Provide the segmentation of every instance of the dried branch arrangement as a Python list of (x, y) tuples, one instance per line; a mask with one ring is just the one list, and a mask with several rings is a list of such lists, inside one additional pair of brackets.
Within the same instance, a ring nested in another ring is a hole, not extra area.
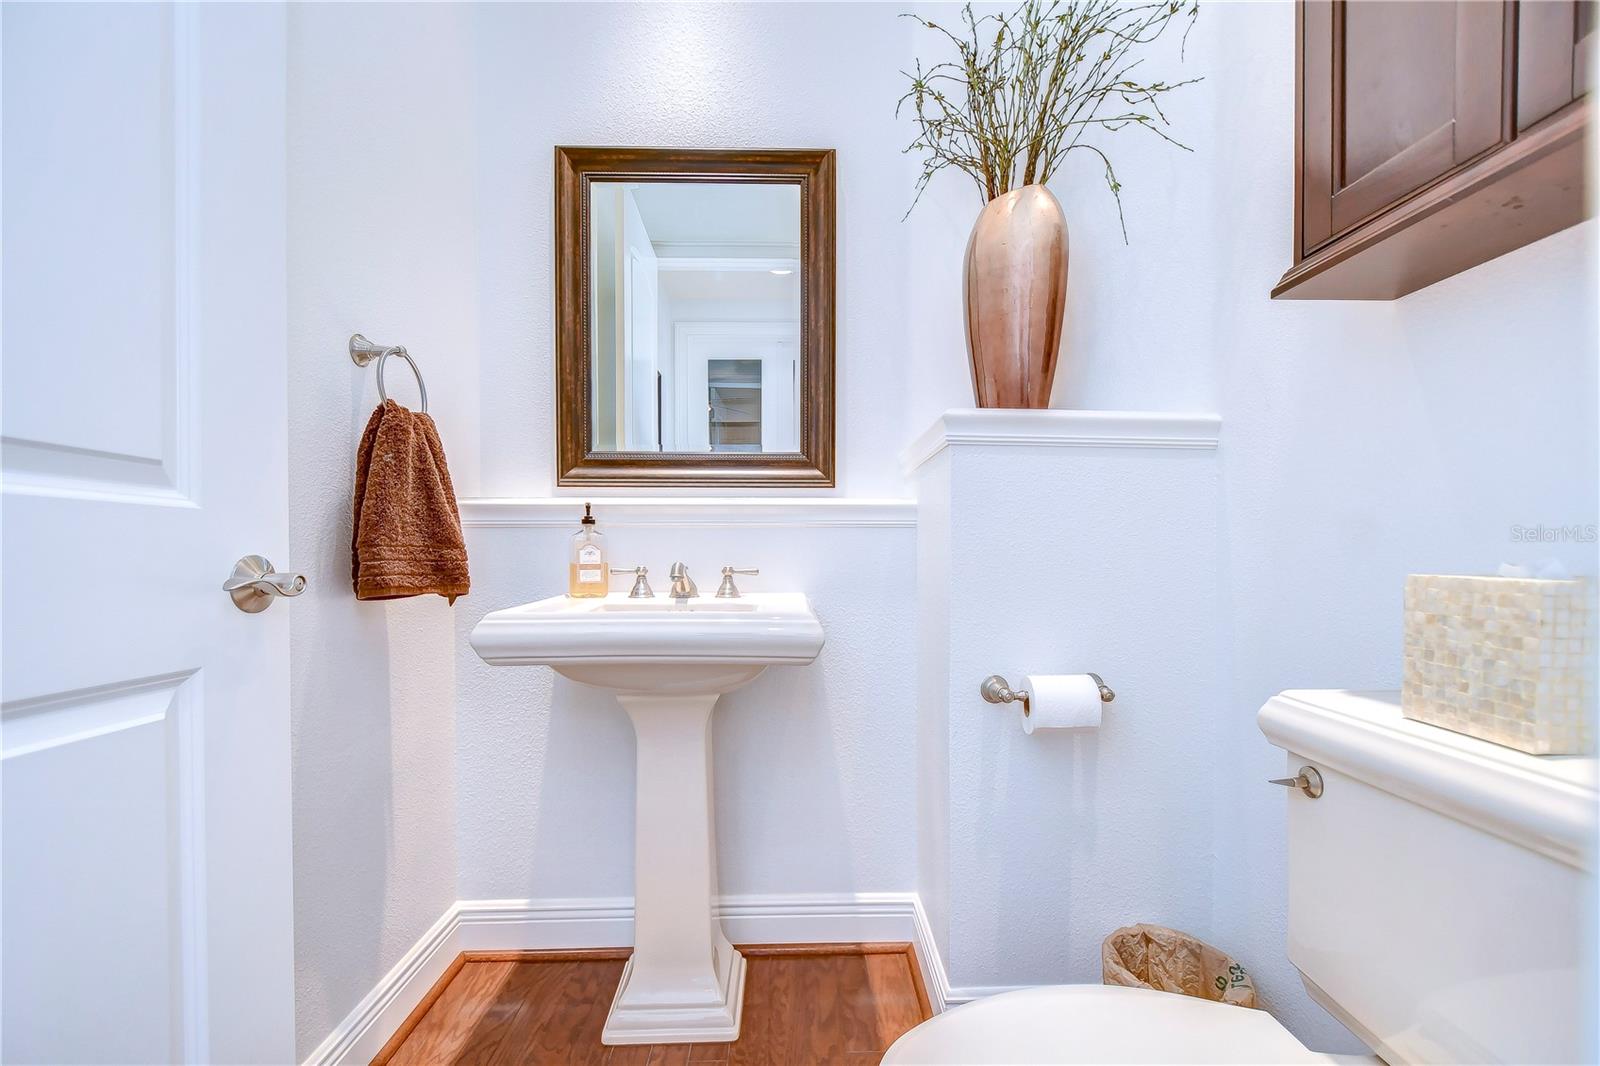
[(970, 4), (962, 8), (962, 24), (955, 30), (916, 15), (906, 15), (954, 44), (958, 57), (924, 69), (919, 59), (914, 73), (904, 72), (911, 84), (896, 110), (912, 105), (918, 133), (906, 151), (924, 153), (912, 209), (935, 174), (950, 167), (966, 173), (977, 182), (985, 203), (1019, 186), (1048, 181), (1072, 150), (1083, 149), (1097, 154), (1122, 220), (1121, 187), (1110, 159), (1103, 149), (1082, 139), (1092, 128), (1113, 132), (1132, 125), (1146, 129), (1184, 150), (1192, 150), (1172, 136), (1159, 100), (1171, 91), (1200, 80), (1138, 82), (1131, 75), (1142, 61), (1139, 50), (1159, 38), (1175, 19), (1184, 22), (1184, 40), (1198, 13), (1198, 0), (1130, 4), (1116, 0), (1029, 0), (1010, 14), (975, 17)]

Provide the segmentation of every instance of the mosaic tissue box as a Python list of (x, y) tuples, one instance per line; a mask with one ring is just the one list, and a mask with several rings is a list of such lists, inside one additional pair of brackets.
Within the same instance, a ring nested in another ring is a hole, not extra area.
[(1577, 754), (1592, 751), (1594, 620), (1586, 581), (1431, 575), (1410, 575), (1406, 581), (1404, 599), (1404, 667), (1401, 713), (1406, 717), (1535, 754)]

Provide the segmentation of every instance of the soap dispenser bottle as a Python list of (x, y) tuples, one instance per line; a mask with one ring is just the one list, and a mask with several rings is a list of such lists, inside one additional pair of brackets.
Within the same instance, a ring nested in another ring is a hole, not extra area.
[(586, 503), (580, 529), (572, 538), (569, 562), (569, 596), (579, 598), (605, 597), (609, 586), (609, 570), (604, 537), (597, 529), (590, 504)]

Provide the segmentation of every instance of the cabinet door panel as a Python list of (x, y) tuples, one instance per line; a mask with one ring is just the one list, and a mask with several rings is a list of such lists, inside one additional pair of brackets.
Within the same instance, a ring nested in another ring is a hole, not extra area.
[(1272, 296), (1300, 299), (1395, 299), (1591, 217), (1586, 145), (1593, 122), (1594, 34), (1600, 0), (1300, 0), (1297, 11), (1295, 262), (1274, 287)]
[(1521, 3), (1518, 10), (1517, 79), (1517, 128), (1519, 133), (1559, 110), (1590, 90), (1589, 36), (1593, 31), (1595, 8), (1594, 0), (1541, 0)]
[(1573, 92), (1574, 98), (1582, 97), (1594, 91), (1594, 56), (1596, 43), (1594, 37), (1597, 18), (1597, 5), (1595, 0), (1580, 0), (1577, 6), (1575, 33), (1576, 41), (1574, 47)]
[(1305, 119), (1303, 158), (1302, 254), (1350, 228), (1504, 140), (1505, 4), (1490, 2), (1441, 3), (1436, 0), (1396, 0), (1392, 2), (1308, 3), (1304, 10), (1303, 96)]
[(1336, 138), (1336, 151), (1342, 149), (1341, 186), (1346, 188), (1450, 126), (1455, 117), (1455, 77), (1456, 4), (1409, 0), (1386, 3), (1351, 3), (1337, 5), (1342, 17), (1342, 35), (1334, 44), (1342, 64), (1342, 126)]
[(1298, 235), (1297, 260), (1332, 237), (1331, 202), (1333, 190), (1334, 71), (1333, 52), (1335, 5), (1329, 0), (1306, 0), (1299, 8), (1300, 30), (1300, 97), (1301, 119), (1299, 130), (1300, 180), (1300, 231)]

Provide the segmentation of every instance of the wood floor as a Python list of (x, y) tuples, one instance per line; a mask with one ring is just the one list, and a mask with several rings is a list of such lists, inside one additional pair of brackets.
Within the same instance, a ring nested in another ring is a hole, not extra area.
[(568, 1063), (601, 1066), (665, 1066), (692, 1063), (721, 1063), (731, 1066), (861, 1066), (876, 1062), (899, 1035), (932, 1015), (911, 944), (775, 945), (740, 946), (748, 962), (741, 1038), (735, 1043), (609, 1047), (601, 1044), (599, 1035), (629, 951), (468, 953), (460, 956), (374, 1060), (374, 1066), (415, 1066), (456, 1063), (478, 1066), (554, 1066)]

